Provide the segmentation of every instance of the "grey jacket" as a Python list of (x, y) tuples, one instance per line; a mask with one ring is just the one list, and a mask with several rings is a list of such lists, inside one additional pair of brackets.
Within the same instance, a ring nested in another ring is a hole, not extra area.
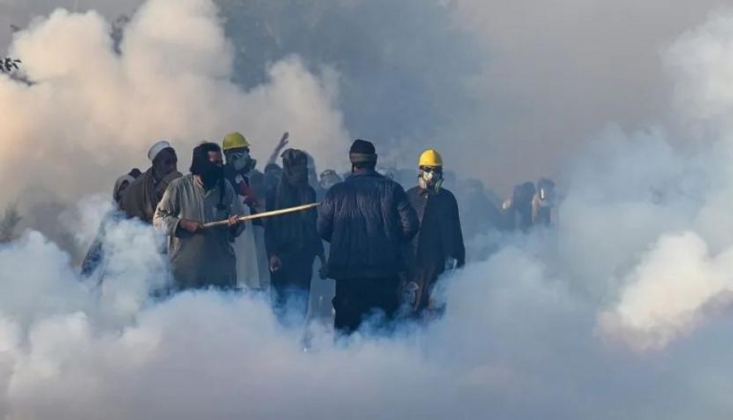
[(233, 244), (234, 239), (242, 233), (245, 224), (239, 224), (235, 228), (223, 227), (207, 229), (194, 235), (178, 226), (181, 219), (189, 219), (204, 223), (225, 220), (231, 216), (244, 214), (245, 210), (243, 204), (228, 181), (223, 182), (224, 190), (219, 186), (207, 192), (193, 175), (188, 174), (171, 182), (157, 208), (153, 222), (156, 228), (162, 230), (170, 237), (169, 254), (176, 288), (180, 290), (205, 288), (211, 286), (223, 288), (236, 287), (236, 260)]

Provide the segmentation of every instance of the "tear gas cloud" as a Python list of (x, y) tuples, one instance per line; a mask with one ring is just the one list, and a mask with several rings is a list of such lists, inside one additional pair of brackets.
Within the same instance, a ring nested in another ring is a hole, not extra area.
[[(731, 280), (733, 182), (729, 163), (733, 153), (727, 123), (731, 91), (727, 72), (733, 52), (733, 14), (724, 12), (682, 35), (660, 58), (673, 81), (675, 122), (651, 119), (639, 131), (611, 125), (572, 157), (562, 175), (567, 192), (556, 229), (519, 236), (485, 236), (501, 246), (491, 257), (477, 259), (446, 280), (447, 313), (443, 319), (421, 329), (407, 326), (393, 337), (362, 335), (336, 346), (328, 329), (312, 326), (313, 347), (302, 352), (302, 331), (280, 328), (262, 296), (229, 296), (211, 292), (185, 293), (164, 302), (151, 302), (147, 292), (167, 280), (165, 265), (156, 251), (162, 238), (132, 221), (111, 226), (105, 238), (111, 250), (105, 283), (99, 290), (79, 280), (67, 253), (35, 231), (0, 249), (0, 416), (9, 419), (86, 419), (313, 418), (407, 418), (728, 419), (733, 412), (730, 347), (732, 343)], [(265, 67), (263, 81), (241, 88), (231, 82), (235, 48), (225, 36), (212, 3), (202, 0), (153, 0), (141, 6), (128, 27), (120, 56), (114, 55), (105, 20), (99, 14), (55, 12), (16, 36), (10, 52), (22, 59), (34, 86), (0, 78), (0, 96), (15, 99), (15, 107), (2, 109), (2, 178), (42, 183), (50, 173), (61, 186), (58, 193), (74, 198), (100, 186), (83, 174), (123, 171), (148, 148), (149, 138), (159, 132), (187, 144), (240, 123), (260, 138), (277, 138), (280, 123), (301, 124), (302, 142), (324, 161), (339, 155), (350, 127), (337, 101), (344, 83), (336, 66), (315, 70), (307, 58), (293, 56)], [(63, 219), (78, 242), (88, 242), (108, 205), (100, 198), (83, 198), (71, 218)], [(19, 150), (17, 140), (37, 138), (52, 126), (56, 144)], [(45, 173), (36, 174), (22, 162), (42, 162)], [(3, 183), (2, 190), (11, 195), (27, 185)], [(72, 150), (74, 167), (62, 163)], [(685, 138), (692, 140), (683, 147), (673, 146)]]
[[(342, 140), (348, 138), (339, 113), (332, 104), (336, 89), (333, 73), (325, 67), (319, 75), (308, 71), (295, 55), (267, 65), (267, 81), (246, 91), (230, 82), (234, 50), (218, 23), (217, 10), (213, 3), (197, 1), (157, 2), (144, 3), (130, 22), (118, 55), (113, 51), (109, 24), (95, 11), (75, 15), (61, 9), (34, 21), (28, 29), (16, 34), (8, 55), (21, 58), (27, 78), (38, 83), (30, 87), (4, 77), (0, 80), (0, 98), (5, 105), (0, 115), (3, 132), (0, 143), (2, 190), (5, 201), (13, 200), (33, 185), (59, 196), (62, 201), (76, 199), (84, 193), (109, 190), (106, 179), (128, 171), (133, 165), (145, 168), (144, 156), (152, 143), (161, 138), (169, 139), (181, 149), (181, 167), (186, 168), (192, 146), (204, 139), (219, 140), (229, 131), (240, 129), (256, 139), (278, 139), (286, 127), (298, 135), (298, 146), (312, 150), (320, 159), (336, 161), (347, 149)], [(266, 157), (270, 147), (254, 151), (256, 155)]]

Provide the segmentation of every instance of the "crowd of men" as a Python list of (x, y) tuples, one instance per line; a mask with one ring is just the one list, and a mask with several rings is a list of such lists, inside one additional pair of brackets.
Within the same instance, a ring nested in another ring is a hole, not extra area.
[[(386, 326), (398, 317), (423, 318), (439, 315), (442, 309), (432, 295), (439, 280), (446, 272), (464, 267), (466, 254), (458, 202), (453, 193), (444, 187), (443, 159), (436, 150), (428, 149), (418, 157), (418, 177), (407, 191), (394, 178), (394, 174), (377, 166), (378, 156), (373, 144), (364, 140), (354, 140), (348, 156), (352, 170), (343, 177), (333, 170), (324, 170), (318, 179), (312, 157), (302, 150), (289, 148), (286, 132), (262, 172), (257, 171), (248, 140), (240, 133), (230, 133), (220, 144), (204, 142), (194, 148), (189, 174), (179, 173), (177, 153), (170, 143), (162, 140), (151, 147), (148, 154), (151, 165), (144, 173), (135, 169), (117, 179), (112, 193), (117, 209), (107, 216), (82, 266), (82, 274), (103, 281), (105, 260), (104, 235), (110, 224), (125, 218), (139, 220), (166, 234), (169, 246), (161, 251), (169, 260), (173, 283), (167, 294), (179, 291), (205, 289), (270, 291), (277, 314), (292, 313), (291, 298), (309, 295), (315, 267), (319, 277), (336, 281), (332, 299), (328, 296), (328, 313), (333, 313), (335, 328), (345, 335), (357, 330), (367, 318)], [(536, 191), (533, 184), (517, 186), (512, 197), (497, 213), (520, 230), (536, 223), (550, 223), (549, 206), (554, 185), (548, 180), (541, 180)], [(289, 210), (316, 203), (321, 205), (297, 211)], [(305, 306), (296, 315), (305, 320)]]

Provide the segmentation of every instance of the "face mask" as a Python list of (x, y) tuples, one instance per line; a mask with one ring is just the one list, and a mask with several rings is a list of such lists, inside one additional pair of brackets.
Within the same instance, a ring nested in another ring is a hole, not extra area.
[(307, 166), (297, 164), (292, 166), (286, 166), (284, 173), (284, 175), (290, 184), (296, 186), (300, 186), (308, 183), (308, 170)]
[(248, 168), (250, 164), (251, 160), (250, 156), (248, 152), (239, 152), (237, 153), (233, 153), (228, 157), (234, 169), (238, 172)]
[(223, 166), (220, 166), (210, 162), (208, 162), (200, 175), (201, 179), (203, 183), (207, 188), (211, 188), (215, 187), (224, 174), (224, 170)]
[(420, 187), (423, 189), (434, 189), (436, 192), (440, 190), (443, 182), (442, 175), (440, 172), (435, 171), (431, 171), (421, 170), (419, 180)]

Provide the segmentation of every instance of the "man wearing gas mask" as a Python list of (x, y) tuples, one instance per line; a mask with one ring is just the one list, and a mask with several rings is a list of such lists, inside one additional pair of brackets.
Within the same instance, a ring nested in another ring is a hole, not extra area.
[(259, 206), (258, 198), (251, 184), (250, 175), (253, 175), (256, 160), (251, 157), (250, 152), (250, 144), (242, 134), (235, 132), (227, 135), (222, 142), (222, 147), (226, 160), (226, 164), (224, 170), (225, 177), (235, 188), (239, 195), (243, 197), (244, 203), (248, 205), (253, 213), (256, 213)]
[(420, 230), (408, 248), (408, 281), (405, 287), (405, 303), (413, 308), (418, 315), (422, 315), (429, 309), (435, 309), (431, 298), (431, 294), (438, 280), (439, 276), (447, 271), (463, 267), (465, 263), (465, 248), (462, 233), (458, 207), (456, 198), (450, 191), (442, 187), (443, 181), (443, 160), (439, 153), (432, 149), (428, 149), (419, 157), (419, 172), (418, 185), (407, 192), (408, 200), (417, 213), (420, 221)]
[[(240, 200), (245, 204), (249, 214), (255, 214), (259, 211), (263, 210), (264, 206), (256, 187), (255, 182), (260, 184), (264, 182), (263, 175), (255, 170), (256, 160), (250, 156), (250, 144), (241, 133), (235, 132), (229, 134), (223, 139), (222, 147), (226, 160), (224, 171), (225, 177), (234, 188)], [(237, 276), (239, 284), (253, 290), (265, 290), (269, 284), (269, 273), (264, 241), (264, 228), (261, 219), (250, 222), (245, 222), (246, 228), (243, 234), (236, 239), (234, 246), (237, 258)]]

